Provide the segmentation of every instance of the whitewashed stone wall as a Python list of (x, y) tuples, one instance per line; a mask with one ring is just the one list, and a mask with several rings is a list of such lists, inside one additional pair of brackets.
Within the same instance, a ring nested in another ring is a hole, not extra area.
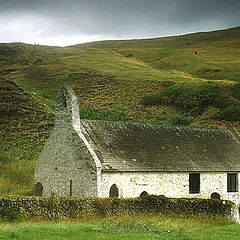
[[(166, 197), (181, 198), (185, 197), (190, 198), (210, 198), (212, 193), (216, 192), (220, 195), (221, 199), (230, 200), (239, 205), (239, 184), (238, 187), (238, 192), (234, 193), (227, 193), (227, 173), (200, 173), (200, 194), (189, 194), (189, 173), (163, 173), (159, 172), (147, 173), (140, 173), (136, 172), (128, 173), (119, 173), (103, 172), (101, 180), (101, 190), (100, 197), (109, 197), (109, 191), (112, 185), (116, 184), (119, 190), (119, 197), (126, 198), (138, 197), (144, 190), (149, 194), (161, 195), (165, 195)], [(238, 182), (240, 182), (239, 173), (238, 175)]]
[[(68, 89), (62, 88), (57, 99), (55, 127), (46, 143), (42, 152), (36, 164), (34, 175), (35, 194), (45, 196), (74, 196), (97, 197), (99, 194), (98, 185), (101, 168), (100, 162), (97, 158), (96, 155), (82, 134), (81, 135), (80, 127), (79, 108), (77, 99), (72, 90)], [(38, 184), (42, 184), (42, 192), (37, 194), (37, 188)]]

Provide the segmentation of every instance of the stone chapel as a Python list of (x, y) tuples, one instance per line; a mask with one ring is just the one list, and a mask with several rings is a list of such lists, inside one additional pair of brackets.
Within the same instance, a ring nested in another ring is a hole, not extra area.
[(131, 198), (146, 194), (164, 195), (168, 197), (181, 198), (215, 198), (231, 200), (239, 206), (240, 158), (240, 139), (238, 133), (231, 130), (199, 128), (164, 126), (159, 125), (93, 120), (81, 120), (79, 114), (79, 107), (78, 100), (71, 88), (62, 87), (57, 98), (55, 126), (36, 164), (34, 175), (34, 182), (35, 194), (41, 196), (72, 196), (95, 197), (112, 197)]

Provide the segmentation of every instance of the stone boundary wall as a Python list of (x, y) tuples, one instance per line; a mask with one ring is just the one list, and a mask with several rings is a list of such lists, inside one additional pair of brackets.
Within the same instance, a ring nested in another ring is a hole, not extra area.
[(63, 197), (60, 198), (56, 197), (0, 197), (0, 217), (4, 213), (13, 211), (22, 217), (27, 219), (31, 218), (54, 219), (52, 220), (60, 219), (74, 219), (86, 217), (109, 216), (133, 216), (141, 214), (169, 214), (204, 215), (228, 217), (232, 217), (232, 212), (235, 205), (229, 201), (206, 199), (176, 199), (153, 197), (149, 196), (145, 198), (126, 199), (100, 198), (85, 198)]

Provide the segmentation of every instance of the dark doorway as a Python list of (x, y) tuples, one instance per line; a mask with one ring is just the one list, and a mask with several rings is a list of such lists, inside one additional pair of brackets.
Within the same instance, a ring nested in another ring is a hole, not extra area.
[(217, 193), (215, 192), (211, 194), (211, 199), (220, 199), (220, 195)]
[(142, 196), (147, 196), (149, 194), (145, 191), (144, 191), (140, 194), (140, 198)]
[(42, 196), (43, 191), (43, 187), (41, 183), (39, 181), (35, 186), (35, 195), (38, 196)]
[(110, 189), (109, 193), (109, 197), (113, 197), (114, 198), (115, 197), (116, 199), (119, 195), (119, 191), (116, 185), (117, 184), (113, 184)]

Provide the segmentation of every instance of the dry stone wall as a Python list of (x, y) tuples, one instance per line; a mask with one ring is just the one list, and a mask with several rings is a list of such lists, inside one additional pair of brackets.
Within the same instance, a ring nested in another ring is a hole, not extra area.
[(176, 214), (205, 215), (216, 215), (224, 217), (231, 217), (234, 206), (233, 202), (227, 201), (204, 199), (173, 199), (156, 196), (146, 196), (146, 197), (131, 199), (105, 198), (83, 198), (63, 197), (59, 198), (53, 197), (26, 197), (22, 198), (18, 197), (0, 197), (0, 216), (4, 213), (13, 211), (26, 219), (32, 218), (49, 219), (75, 219), (84, 217), (107, 216), (133, 216), (141, 214)]

